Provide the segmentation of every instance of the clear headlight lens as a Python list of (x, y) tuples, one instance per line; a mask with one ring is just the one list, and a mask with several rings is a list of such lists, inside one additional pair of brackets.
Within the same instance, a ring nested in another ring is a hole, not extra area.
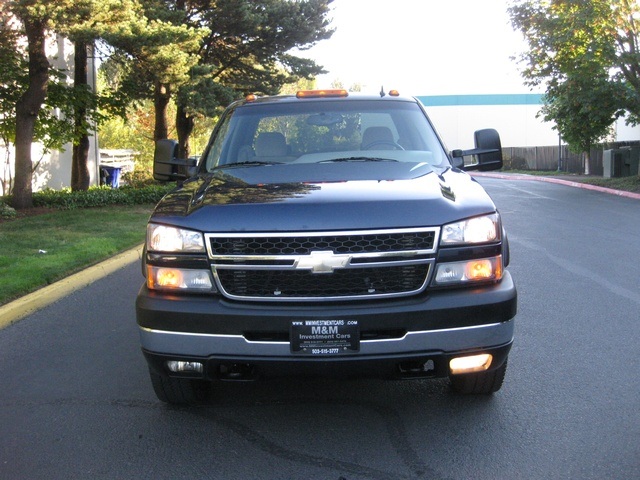
[(469, 219), (445, 225), (442, 229), (442, 236), (440, 242), (441, 245), (449, 246), (453, 245), (476, 244), (499, 241), (500, 239), (500, 233), (499, 214), (493, 214)]
[(151, 252), (175, 252), (204, 253), (205, 251), (203, 235), (199, 232), (167, 226), (149, 223), (147, 227), (147, 250)]

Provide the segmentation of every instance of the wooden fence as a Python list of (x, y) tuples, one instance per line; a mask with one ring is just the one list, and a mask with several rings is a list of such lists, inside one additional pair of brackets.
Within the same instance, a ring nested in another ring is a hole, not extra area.
[[(561, 171), (569, 173), (584, 173), (584, 155), (570, 152), (566, 145), (557, 146), (523, 147), (507, 147), (503, 149), (504, 166), (505, 170), (534, 170)], [(596, 145), (591, 150), (590, 175), (603, 175), (603, 153), (605, 149), (614, 149), (631, 146), (640, 146), (640, 142), (618, 142)]]
[[(584, 173), (584, 155), (570, 152), (566, 146), (542, 146), (540, 147), (511, 147), (503, 148), (503, 153), (505, 169), (510, 170), (533, 170), (562, 171), (570, 173)], [(602, 175), (603, 171), (603, 148), (600, 146), (591, 150), (591, 157), (590, 166), (592, 175)]]

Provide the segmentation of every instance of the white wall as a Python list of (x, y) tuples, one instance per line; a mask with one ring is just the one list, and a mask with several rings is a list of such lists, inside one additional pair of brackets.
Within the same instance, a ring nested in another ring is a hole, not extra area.
[[(473, 147), (473, 131), (485, 128), (494, 128), (500, 133), (503, 147), (525, 147), (557, 145), (559, 141), (558, 134), (553, 128), (554, 124), (537, 117), (541, 107), (539, 95), (526, 94), (522, 95), (485, 95), (417, 97), (425, 104), (425, 108), (444, 141), (449, 149), (464, 149)], [(613, 141), (640, 141), (640, 126), (631, 127), (625, 124), (625, 119), (619, 119), (616, 123)]]
[(515, 147), (553, 145), (558, 143), (558, 134), (552, 129), (552, 125), (535, 118), (540, 106), (528, 105), (507, 105), (475, 106), (442, 106), (426, 107), (427, 112), (432, 120), (449, 149), (460, 148), (464, 149), (473, 147), (474, 132), (479, 129), (494, 128), (500, 133), (503, 147)]
[(626, 118), (622, 118), (617, 120), (615, 127), (615, 137), (616, 141), (640, 141), (640, 125), (634, 126), (630, 126), (626, 124)]

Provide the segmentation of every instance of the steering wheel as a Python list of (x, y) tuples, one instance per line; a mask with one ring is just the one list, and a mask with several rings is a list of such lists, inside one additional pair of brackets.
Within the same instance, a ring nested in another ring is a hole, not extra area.
[(380, 141), (375, 141), (365, 146), (364, 150), (369, 150), (373, 149), (372, 147), (376, 146), (385, 145), (393, 147), (396, 150), (405, 150), (401, 145), (393, 141), (379, 140)]

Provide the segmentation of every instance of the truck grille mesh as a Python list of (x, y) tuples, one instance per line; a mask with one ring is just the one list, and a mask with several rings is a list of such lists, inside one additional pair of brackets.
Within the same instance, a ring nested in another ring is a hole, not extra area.
[[(435, 248), (439, 230), (435, 228), (291, 234), (207, 234), (206, 239), (213, 270), (222, 293), (229, 298), (249, 300), (284, 301), (316, 301), (324, 299), (357, 299), (408, 295), (421, 291), (425, 288), (435, 256)], [(328, 264), (324, 265), (326, 255)]]
[(218, 274), (225, 291), (233, 296), (269, 298), (308, 298), (370, 296), (370, 295), (393, 294), (419, 290), (426, 279), (429, 268), (428, 264), (394, 267), (338, 270), (329, 275), (316, 275), (304, 271), (220, 270)]
[(429, 250), (433, 248), (435, 236), (434, 231), (419, 231), (415, 232), (331, 235), (321, 236), (303, 236), (289, 237), (285, 236), (251, 237), (212, 237), (210, 244), (213, 255), (305, 255), (315, 251), (322, 251), (331, 250), (336, 253), (346, 254), (419, 250)]

